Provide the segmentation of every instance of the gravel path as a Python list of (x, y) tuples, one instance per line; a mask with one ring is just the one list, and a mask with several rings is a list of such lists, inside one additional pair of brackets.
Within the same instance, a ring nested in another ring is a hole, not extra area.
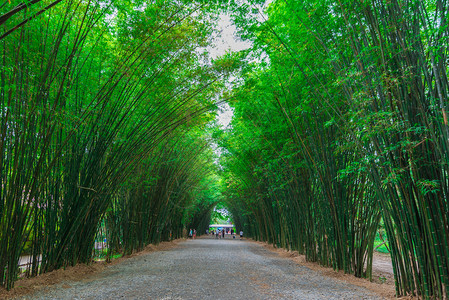
[(318, 273), (295, 263), (274, 253), (255, 243), (234, 239), (217, 240), (213, 239), (197, 239), (180, 243), (178, 247), (165, 251), (157, 251), (134, 257), (112, 266), (93, 277), (76, 282), (65, 282), (29, 296), (23, 299), (379, 299), (380, 297), (367, 290), (330, 278), (324, 277)]

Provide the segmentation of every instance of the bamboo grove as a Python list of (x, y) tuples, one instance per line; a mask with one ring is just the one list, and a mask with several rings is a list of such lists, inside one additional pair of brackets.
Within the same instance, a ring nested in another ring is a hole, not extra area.
[(0, 285), (10, 289), (19, 275), (18, 263), (20, 255), (29, 254), (31, 263), (27, 276), (33, 276), (59, 268), (92, 261), (96, 240), (107, 238), (107, 260), (117, 253), (129, 254), (149, 244), (182, 237), (184, 228), (190, 224), (204, 227), (214, 205), (208, 181), (213, 182), (213, 153), (209, 146), (210, 126), (215, 117), (216, 92), (225, 73), (221, 64), (205, 63), (207, 57), (204, 51), (213, 31), (213, 14), (197, 12), (206, 9), (204, 4), (187, 1), (140, 1), (88, 1), (68, 0), (49, 3), (34, 0), (19, 4), (8, 1), (0, 5), (1, 47), (0, 87), (1, 118), (0, 127)]
[[(307, 259), (361, 277), (372, 278), (373, 242), (380, 227), (385, 229), (393, 265), (397, 295), (417, 295), (424, 298), (447, 298), (449, 294), (449, 184), (448, 69), (448, 4), (447, 0), (297, 1), (284, 0), (258, 1), (118, 0), (114, 1), (34, 0), (19, 4), (7, 1), (0, 5), (0, 104), (0, 285), (10, 289), (19, 275), (18, 262), (21, 255), (29, 254), (32, 262), (26, 275), (33, 276), (56, 269), (92, 261), (97, 241), (106, 239), (107, 261), (116, 253), (129, 254), (149, 244), (182, 237), (188, 227), (202, 232), (208, 227), (212, 209), (220, 202), (230, 210), (236, 224), (248, 236), (305, 254)], [(208, 52), (219, 13), (231, 14), (242, 38), (251, 42), (252, 48), (211, 60)], [(228, 101), (234, 112), (233, 122), (224, 130), (214, 123), (218, 101)], [(211, 140), (221, 148), (217, 164)]]
[(371, 277), (374, 238), (381, 223), (387, 233), (398, 295), (414, 294), (426, 298), (447, 298), (449, 294), (449, 208), (448, 193), (449, 149), (447, 111), (448, 99), (448, 19), (449, 5), (447, 1), (396, 0), (388, 1), (298, 1), (278, 0), (272, 2), (264, 14), (253, 4), (234, 11), (243, 37), (253, 41), (239, 86), (233, 89), (234, 117), (230, 128), (215, 134), (225, 154), (221, 158), (226, 189), (226, 202), (234, 217), (236, 224), (252, 237), (305, 254), (307, 259), (358, 276)]

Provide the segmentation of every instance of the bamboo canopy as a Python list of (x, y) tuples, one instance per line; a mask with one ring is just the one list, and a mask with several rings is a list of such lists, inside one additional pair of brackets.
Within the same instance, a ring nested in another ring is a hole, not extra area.
[[(7, 1), (0, 5), (0, 286), (10, 290), (17, 279), (103, 258), (110, 262), (116, 255), (128, 255), (152, 243), (186, 237), (189, 227), (203, 234), (209, 227), (216, 207), (225, 207), (231, 214), (233, 223), (249, 237), (304, 254), (307, 260), (371, 280), (373, 255), (379, 240), (391, 256), (397, 296), (412, 295), (428, 299), (449, 297), (449, 134), (448, 116), (449, 86), (448, 76), (449, 2), (413, 0), (369, 1), (286, 0), (210, 1), (197, 0), (161, 1), (126, 0), (102, 1), (59, 0), (51, 2), (35, 0), (22, 3)], [(216, 58), (212, 49), (219, 33), (218, 24), (223, 14), (231, 18), (240, 39), (248, 42), (247, 50), (228, 51)], [(233, 113), (232, 122), (225, 128), (215, 120), (221, 104), (228, 103)], [(31, 259), (26, 271), (18, 268), (20, 257), (26, 255)]]

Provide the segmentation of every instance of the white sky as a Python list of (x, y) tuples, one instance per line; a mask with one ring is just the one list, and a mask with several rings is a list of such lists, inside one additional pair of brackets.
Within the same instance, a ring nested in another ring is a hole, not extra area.
[[(209, 46), (207, 49), (212, 59), (216, 59), (216, 58), (225, 54), (227, 50), (235, 51), (239, 51), (247, 49), (251, 47), (252, 43), (248, 41), (243, 41), (236, 35), (237, 31), (236, 26), (232, 24), (231, 17), (226, 14), (221, 14), (219, 18), (218, 27), (220, 34), (215, 38), (213, 42), (213, 46)], [(233, 114), (233, 109), (226, 103), (219, 106), (219, 112), (217, 116), (218, 123), (225, 128), (227, 128), (232, 118)], [(264, 11), (267, 7), (273, 0), (267, 0), (264, 5), (260, 7), (260, 11)], [(264, 18), (258, 17), (261, 19), (259, 21), (263, 22)], [(265, 18), (268, 16), (264, 16)]]
[[(235, 51), (239, 51), (247, 49), (251, 47), (252, 43), (248, 41), (242, 41), (237, 35), (237, 31), (236, 26), (232, 24), (231, 17), (225, 14), (221, 14), (217, 25), (220, 32), (213, 41), (212, 46), (208, 46), (206, 49), (212, 59), (214, 59), (225, 54), (227, 50)], [(219, 104), (216, 120), (224, 129), (228, 128), (233, 116), (233, 108), (228, 103)], [(216, 143), (212, 143), (212, 147), (215, 153), (220, 156), (222, 151)], [(261, 9), (262, 11), (274, 0), (267, 0)], [(218, 160), (214, 162), (218, 165), (220, 165)], [(264, 21), (262, 17), (259, 21)]]
[[(247, 41), (243, 41), (236, 36), (237, 31), (236, 26), (232, 24), (231, 19), (229, 15), (221, 14), (218, 24), (218, 28), (221, 33), (213, 40), (213, 46), (210, 46), (208, 50), (212, 59), (216, 59), (218, 57), (224, 55), (228, 51), (239, 51), (247, 49), (252, 46), (251, 42)], [(233, 109), (226, 103), (219, 106), (219, 111), (217, 116), (217, 120), (219, 124), (225, 128), (227, 128), (232, 119), (233, 113)]]
[[(211, 58), (214, 59), (225, 54), (227, 50), (236, 51), (246, 50), (251, 47), (252, 43), (248, 41), (242, 41), (237, 35), (237, 29), (233, 23), (232, 25), (231, 17), (226, 14), (221, 14), (218, 23), (218, 28), (220, 32), (215, 38), (211, 45), (207, 49)], [(232, 108), (226, 103), (219, 106), (219, 111), (217, 117), (218, 123), (225, 128), (227, 128), (234, 114)], [(263, 6), (258, 9), (263, 12), (273, 0), (267, 0)], [(263, 22), (264, 18), (258, 17), (259, 21)]]
[(217, 117), (218, 123), (224, 127), (225, 128), (227, 128), (233, 116), (233, 108), (230, 107), (228, 103), (225, 103), (219, 106), (219, 111)]
[(216, 58), (225, 54), (227, 50), (238, 51), (247, 49), (251, 47), (251, 43), (247, 41), (243, 41), (238, 38), (236, 34), (237, 31), (235, 25), (233, 25), (231, 19), (229, 15), (221, 14), (219, 18), (218, 27), (220, 34), (214, 39), (213, 44), (215, 46), (211, 46), (207, 49), (212, 59), (216, 59)]

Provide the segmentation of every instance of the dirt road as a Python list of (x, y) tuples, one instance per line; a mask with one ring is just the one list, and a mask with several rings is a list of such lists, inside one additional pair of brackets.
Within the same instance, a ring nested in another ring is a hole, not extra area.
[(23, 299), (379, 299), (380, 296), (362, 288), (325, 276), (278, 255), (253, 242), (229, 239), (220, 240), (212, 239), (196, 239), (179, 243), (177, 247), (164, 251), (156, 251), (137, 256), (110, 267), (95, 275), (80, 281), (64, 282), (31, 295), (27, 296)]

